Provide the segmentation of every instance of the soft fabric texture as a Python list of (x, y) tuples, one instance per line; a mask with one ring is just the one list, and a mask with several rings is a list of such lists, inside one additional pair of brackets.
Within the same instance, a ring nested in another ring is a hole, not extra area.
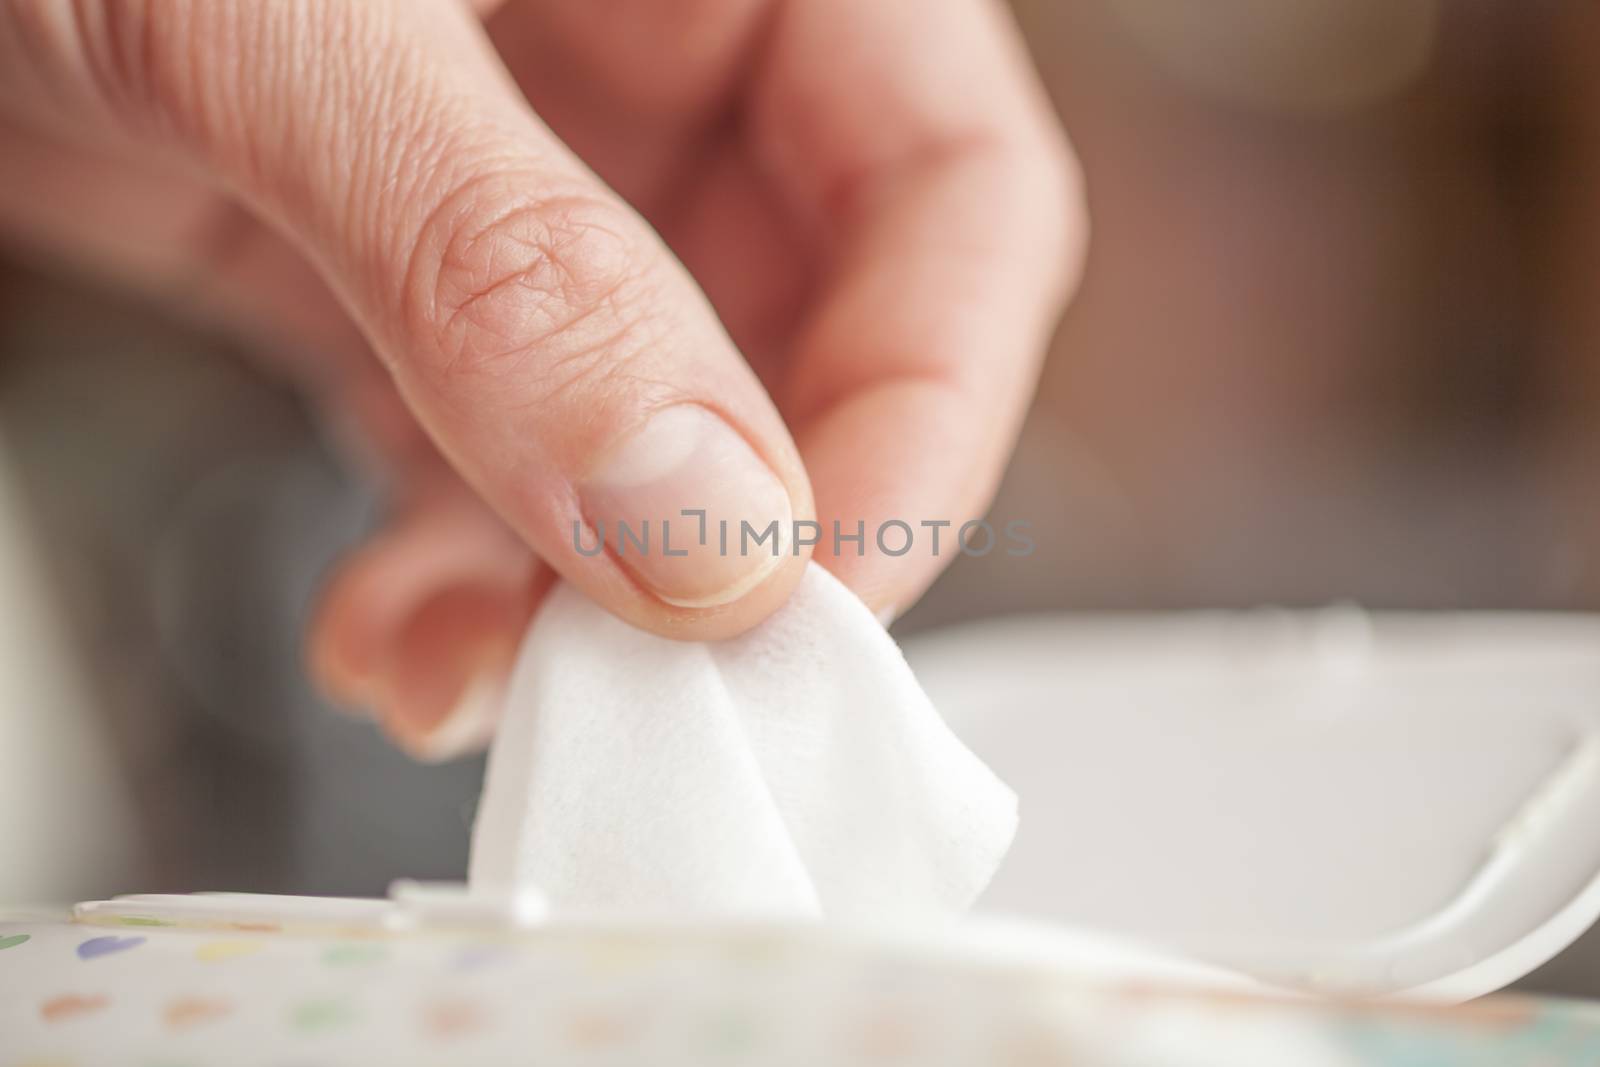
[(950, 732), (920, 688), (895, 643), (862, 602), (818, 565), (812, 564), (789, 603), (755, 630), (727, 642), (685, 644), (651, 635), (619, 621), (565, 583), (553, 590), (529, 629), (510, 683), (474, 830), (470, 877), (473, 888), (496, 892), (537, 887), (558, 916), (699, 916), (907, 920), (965, 909), (989, 882), (1016, 830), (1016, 796)]

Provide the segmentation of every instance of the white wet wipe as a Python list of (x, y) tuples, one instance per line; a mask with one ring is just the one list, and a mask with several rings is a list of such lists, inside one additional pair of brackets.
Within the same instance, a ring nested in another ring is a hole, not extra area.
[(1016, 797), (946, 726), (916, 681), (895, 643), (865, 605), (821, 567), (813, 563), (788, 604), (752, 632), (725, 642), (685, 643), (650, 635), (619, 620), (564, 583), (553, 590), (529, 629), (507, 692), (473, 836), (470, 881), (475, 891), (539, 890), (557, 916), (697, 916), (906, 920), (961, 911), (984, 889), (1008, 848), (1016, 828)]

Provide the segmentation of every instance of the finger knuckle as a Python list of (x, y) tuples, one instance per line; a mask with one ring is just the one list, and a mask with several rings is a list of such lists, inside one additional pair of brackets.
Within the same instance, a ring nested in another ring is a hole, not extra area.
[(423, 226), (407, 273), (405, 315), (414, 336), (421, 336), (428, 369), (442, 375), (517, 376), (525, 383), (531, 370), (555, 382), (588, 379), (638, 347), (642, 279), (621, 208), (589, 193), (576, 193), (534, 199), (496, 195), (502, 190), (532, 183), (491, 179), (465, 185), (446, 198)]

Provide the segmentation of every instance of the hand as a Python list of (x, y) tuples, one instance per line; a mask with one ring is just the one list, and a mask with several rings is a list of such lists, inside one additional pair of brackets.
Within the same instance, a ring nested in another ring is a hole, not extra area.
[(176, 304), (255, 328), (336, 419), (357, 429), (394, 480), (394, 518), (332, 577), (310, 640), (313, 666), (335, 698), (373, 708), (402, 742), (428, 752), (445, 718), (504, 670), (528, 617), (556, 571), (632, 624), (672, 636), (715, 639), (752, 627), (785, 600), (810, 554), (722, 553), (690, 543), (688, 557), (577, 551), (573, 531), (631, 523), (704, 507), (711, 521), (865, 523), (866, 553), (817, 554), (876, 611), (908, 606), (953, 553), (883, 554), (869, 533), (884, 521), (961, 520), (980, 514), (997, 482), (1085, 234), (1073, 169), (1012, 30), (991, 0), (512, 0), (492, 13), (452, 0), (0, 0), (0, 224), (16, 238), (142, 285)]

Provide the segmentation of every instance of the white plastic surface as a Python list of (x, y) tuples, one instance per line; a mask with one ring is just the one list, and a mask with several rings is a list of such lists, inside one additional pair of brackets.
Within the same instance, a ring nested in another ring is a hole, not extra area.
[(420, 882), (403, 878), (391, 884), (388, 899), (323, 897), (227, 892), (201, 892), (189, 894), (129, 894), (106, 900), (80, 902), (72, 910), (76, 922), (120, 926), (171, 926), (218, 929), (241, 928), (263, 931), (405, 931), (431, 928), (508, 930), (533, 926), (546, 917), (545, 901), (531, 890), (509, 895), (470, 890), (464, 883)]
[(948, 630), (908, 643), (908, 656), (931, 697), (956, 730), (1023, 798), (1016, 845), (979, 907), (1141, 937), (1291, 989), (1464, 999), (1511, 983), (1575, 940), (1600, 914), (1600, 623), (1580, 616), (1367, 616), (1350, 608), (1299, 614), (1278, 612), (1154, 617), (1017, 619)]

